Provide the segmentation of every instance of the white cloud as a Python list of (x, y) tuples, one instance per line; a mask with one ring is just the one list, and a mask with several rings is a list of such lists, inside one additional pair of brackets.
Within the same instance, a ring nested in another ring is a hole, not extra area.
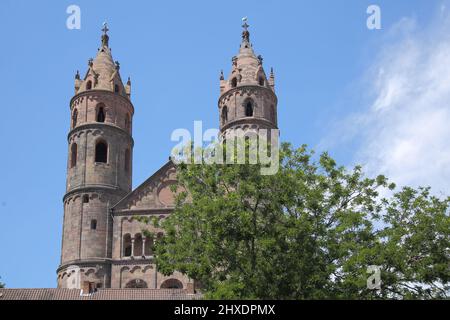
[[(347, 116), (338, 129), (340, 142), (358, 141), (354, 162), (365, 164), (366, 172), (371, 175), (383, 173), (399, 185), (430, 186), (438, 193), (450, 195), (450, 16), (445, 7), (441, 7), (432, 24), (425, 28), (419, 25), (412, 19), (404, 18), (391, 28), (379, 49), (378, 54), (361, 83), (365, 98), (368, 103), (358, 113)], [(322, 146), (330, 144), (322, 141)], [(343, 141), (341, 137), (346, 137), (347, 141)]]

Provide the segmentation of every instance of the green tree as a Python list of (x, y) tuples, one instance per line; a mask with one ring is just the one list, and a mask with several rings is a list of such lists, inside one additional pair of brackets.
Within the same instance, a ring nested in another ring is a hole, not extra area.
[(416, 190), (406, 186), (402, 191), (397, 193), (389, 200), (383, 199), (384, 214), (380, 217), (386, 226), (377, 232), (377, 237), (381, 240), (374, 250), (375, 256), (375, 262), (382, 266), (383, 274), (384, 289), (382, 293), (384, 297), (411, 298), (415, 299), (424, 298), (445, 298), (449, 296), (450, 266), (449, 262), (450, 250), (450, 243), (449, 239), (450, 231), (449, 207), (450, 199), (441, 200), (430, 194), (430, 188), (420, 188)]
[[(5, 286), (5, 284), (0, 281), (0, 288), (4, 288)], [(1, 280), (1, 276), (0, 278)]]
[[(442, 200), (430, 195), (429, 189), (405, 188), (388, 198), (380, 198), (380, 192), (396, 188), (383, 175), (372, 179), (364, 176), (360, 165), (349, 171), (340, 166), (326, 153), (314, 160), (314, 154), (303, 147), (294, 150), (289, 144), (283, 144), (280, 151), (280, 168), (275, 175), (260, 175), (260, 165), (179, 164), (178, 168), (177, 201), (173, 214), (161, 224), (166, 234), (155, 246), (158, 269), (168, 275), (177, 270), (200, 282), (206, 298), (229, 299), (311, 299), (444, 298), (449, 293), (449, 212), (450, 198)], [(371, 265), (381, 266), (381, 290), (368, 290), (367, 285), (367, 268)]]

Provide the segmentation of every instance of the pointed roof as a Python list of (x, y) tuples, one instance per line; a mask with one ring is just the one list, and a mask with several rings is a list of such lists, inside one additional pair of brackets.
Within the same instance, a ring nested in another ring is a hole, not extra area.
[(88, 69), (84, 78), (78, 89), (77, 94), (89, 90), (105, 90), (115, 92), (117, 92), (123, 96), (127, 97), (125, 88), (119, 73), (120, 67), (119, 61), (114, 62), (109, 44), (109, 36), (107, 33), (109, 30), (106, 23), (104, 23), (102, 31), (103, 31), (101, 38), (101, 47), (99, 48), (95, 59), (89, 59), (88, 64)]
[(228, 78), (227, 84), (224, 86), (225, 91), (232, 89), (233, 85), (232, 83), (235, 78), (237, 86), (244, 85), (260, 85), (260, 79), (263, 78), (264, 82), (264, 86), (268, 86), (267, 77), (262, 66), (263, 62), (263, 58), (259, 55), (257, 56), (254, 51), (250, 38), (249, 27), (246, 16), (243, 20), (243, 26), (242, 38), (238, 54), (232, 58), (232, 69)]

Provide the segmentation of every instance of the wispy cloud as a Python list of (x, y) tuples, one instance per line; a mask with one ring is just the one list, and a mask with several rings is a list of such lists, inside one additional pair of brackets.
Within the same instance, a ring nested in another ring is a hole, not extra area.
[(432, 23), (426, 26), (419, 26), (413, 18), (404, 18), (387, 31), (386, 37), (378, 49), (378, 53), (371, 67), (358, 83), (367, 103), (355, 113), (346, 116), (344, 120), (340, 121), (333, 137), (327, 137), (321, 144), (330, 147), (330, 138), (335, 147), (350, 142), (357, 146), (353, 162), (362, 163), (369, 174), (383, 173), (400, 185), (429, 185), (438, 193), (443, 192), (450, 195), (450, 14), (445, 7), (441, 7)]

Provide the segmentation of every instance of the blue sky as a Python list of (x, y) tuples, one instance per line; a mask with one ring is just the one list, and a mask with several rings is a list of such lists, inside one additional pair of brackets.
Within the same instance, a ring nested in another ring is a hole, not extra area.
[[(120, 61), (122, 79), (132, 76), (132, 100), (136, 109), (133, 126), (135, 139), (133, 185), (138, 185), (165, 163), (174, 144), (169, 138), (173, 130), (179, 128), (193, 129), (193, 120), (202, 120), (205, 129), (218, 126), (217, 105), (220, 69), (227, 75), (240, 43), (241, 18), (248, 15), (254, 51), (263, 56), (266, 73), (274, 66), (281, 138), (298, 146), (304, 143), (318, 150), (328, 150), (343, 165), (366, 164), (368, 173), (384, 172), (402, 184), (431, 185), (441, 192), (448, 192), (450, 156), (447, 101), (450, 95), (450, 51), (448, 1), (423, 0), (369, 1), (362, 0), (266, 1), (126, 1), (49, 1), (20, 1), (3, 0), (0, 5), (0, 85), (2, 89), (0, 128), (1, 172), (0, 187), (0, 275), (8, 287), (55, 287), (56, 269), (59, 265), (67, 156), (67, 135), (69, 128), (69, 101), (73, 94), (74, 76), (77, 69), (83, 75), (89, 58), (94, 57), (100, 43), (101, 25), (106, 19), (110, 27), (110, 45), (115, 60)], [(380, 5), (382, 15), (382, 30), (368, 30), (366, 9), (371, 4)], [(81, 30), (66, 29), (66, 7), (76, 3), (81, 9)]]

